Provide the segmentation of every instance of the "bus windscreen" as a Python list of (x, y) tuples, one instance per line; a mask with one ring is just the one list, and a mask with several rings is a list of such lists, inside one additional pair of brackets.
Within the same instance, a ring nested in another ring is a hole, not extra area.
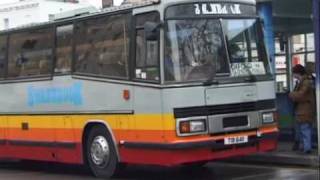
[(248, 19), (238, 19), (194, 18), (196, 19), (170, 20), (167, 21), (166, 30), (166, 41), (164, 61), (165, 73), (165, 78), (167, 82), (180, 82), (203, 81), (217, 77), (215, 76), (236, 77), (267, 75), (270, 71), (270, 69), (263, 41), (261, 41), (262, 37), (262, 30), (258, 19), (254, 18)]

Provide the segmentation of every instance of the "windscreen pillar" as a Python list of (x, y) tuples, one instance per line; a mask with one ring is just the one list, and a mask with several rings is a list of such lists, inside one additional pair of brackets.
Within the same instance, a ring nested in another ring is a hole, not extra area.
[(318, 134), (318, 155), (320, 161), (320, 111), (319, 113), (320, 105), (320, 33), (320, 21), (319, 23), (320, 17), (320, 12), (319, 14), (320, 8), (320, 4), (319, 6), (320, 1), (318, 0), (313, 0), (313, 20), (314, 24), (315, 42), (315, 47), (316, 59), (315, 63), (316, 69), (316, 82), (317, 100), (317, 116)]
[(268, 1), (266, 2), (262, 2), (257, 4), (257, 8), (259, 15), (263, 20), (264, 35), (268, 53), (269, 55), (270, 61), (272, 68), (273, 73), (275, 73), (275, 49), (274, 34), (273, 30), (272, 11), (272, 1)]

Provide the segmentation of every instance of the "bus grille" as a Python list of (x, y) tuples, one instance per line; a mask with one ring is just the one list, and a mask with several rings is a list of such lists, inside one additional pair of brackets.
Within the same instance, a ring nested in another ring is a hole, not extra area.
[(234, 117), (229, 117), (223, 118), (223, 128), (229, 128), (238, 127), (247, 126), (249, 125), (248, 118), (247, 116), (238, 116)]
[(271, 100), (265, 100), (254, 102), (239, 103), (231, 104), (220, 105), (204, 106), (194, 107), (178, 108), (174, 109), (174, 112), (175, 118), (181, 118), (197, 116), (206, 116), (213, 115), (226, 114), (243, 112), (256, 111), (268, 109), (274, 109), (275, 107), (275, 100), (273, 99)]

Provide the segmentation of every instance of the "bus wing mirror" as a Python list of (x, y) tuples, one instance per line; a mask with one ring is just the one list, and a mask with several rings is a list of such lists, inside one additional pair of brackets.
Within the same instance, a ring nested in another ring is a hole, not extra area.
[(158, 36), (159, 28), (160, 28), (162, 24), (161, 23), (147, 22), (144, 25), (145, 37), (147, 41), (156, 41), (158, 40)]

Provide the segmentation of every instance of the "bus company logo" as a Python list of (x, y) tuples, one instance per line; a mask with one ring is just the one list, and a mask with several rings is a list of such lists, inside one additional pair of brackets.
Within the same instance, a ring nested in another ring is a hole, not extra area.
[(60, 87), (40, 88), (36, 88), (32, 86), (28, 86), (28, 105), (31, 107), (38, 105), (47, 104), (57, 104), (55, 105), (64, 104), (71, 104), (77, 106), (83, 105), (82, 104), (82, 84), (80, 83), (75, 83), (70, 87)]
[(240, 4), (223, 4), (212, 3), (208, 4), (195, 4), (195, 14), (198, 15), (204, 15), (221, 14), (242, 14), (240, 7)]

